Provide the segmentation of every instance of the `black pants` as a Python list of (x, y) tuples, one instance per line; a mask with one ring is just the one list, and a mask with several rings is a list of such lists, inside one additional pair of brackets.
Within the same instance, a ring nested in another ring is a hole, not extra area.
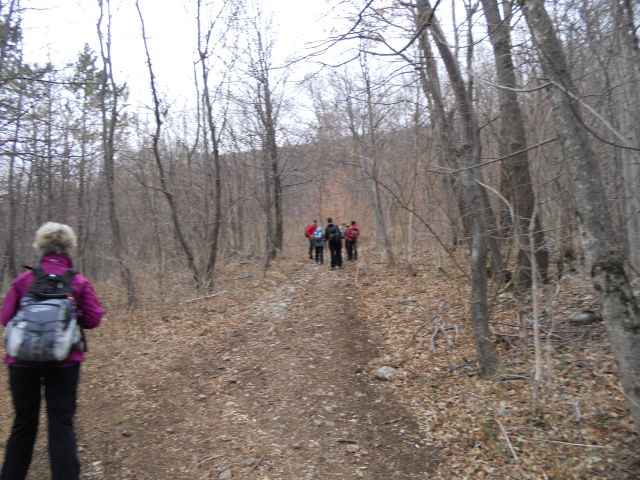
[(7, 444), (4, 463), (0, 475), (0, 480), (25, 480), (31, 461), (37, 434), (41, 399), (41, 385), (44, 385), (44, 394), (46, 402), (48, 421), (48, 438), (51, 473), (51, 480), (78, 480), (80, 473), (80, 464), (77, 454), (77, 448), (73, 422), (76, 407), (77, 391), (79, 381), (80, 365), (68, 367), (9, 367), (9, 381), (15, 413), (15, 419)]
[(332, 269), (336, 267), (342, 267), (342, 247), (341, 240), (336, 241), (329, 241), (329, 247), (331, 255), (331, 267)]
[(313, 238), (309, 238), (309, 258), (312, 259), (313, 259), (314, 243), (314, 242)]
[(346, 249), (347, 253), (347, 259), (350, 260), (357, 260), (358, 253), (357, 252), (357, 241), (352, 241), (347, 239), (345, 242)]
[(324, 264), (323, 263), (323, 256), (324, 246), (320, 245), (322, 246), (316, 246), (315, 249), (315, 259), (316, 263)]

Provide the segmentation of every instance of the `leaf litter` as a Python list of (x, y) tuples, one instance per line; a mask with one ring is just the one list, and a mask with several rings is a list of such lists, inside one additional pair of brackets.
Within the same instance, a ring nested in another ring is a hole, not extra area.
[[(543, 382), (539, 390), (540, 406), (535, 415), (532, 403), (533, 340), (530, 301), (508, 295), (494, 301), (491, 312), (492, 328), (504, 368), (495, 380), (479, 380), (468, 316), (469, 284), (465, 278), (452, 278), (427, 254), (416, 259), (411, 269), (387, 269), (377, 257), (361, 251), (361, 259), (336, 272), (295, 258), (280, 259), (267, 277), (248, 262), (229, 263), (220, 274), (228, 280), (201, 298), (189, 290), (188, 279), (176, 276), (172, 296), (164, 294), (148, 280), (144, 307), (128, 311), (118, 285), (97, 285), (109, 313), (100, 329), (89, 332), (90, 350), (82, 372), (77, 423), (83, 479), (297, 479), (359, 478), (385, 480), (393, 478), (626, 479), (640, 478), (639, 443), (633, 431), (601, 321), (583, 324), (567, 321), (575, 312), (599, 312), (587, 278), (575, 275), (542, 289)], [(29, 479), (47, 478), (46, 428), (41, 428)], [(0, 436), (6, 439), (12, 420), (6, 373), (2, 368)], [(396, 370), (390, 382), (375, 379), (374, 372), (385, 365)]]

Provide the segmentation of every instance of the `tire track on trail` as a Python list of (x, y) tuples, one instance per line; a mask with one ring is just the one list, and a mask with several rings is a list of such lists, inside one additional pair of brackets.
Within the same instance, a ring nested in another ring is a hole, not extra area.
[(372, 480), (410, 479), (426, 478), (434, 459), (430, 451), (423, 446), (418, 428), (407, 413), (366, 369), (367, 363), (376, 355), (376, 348), (368, 337), (365, 326), (357, 317), (357, 291), (348, 281), (351, 265), (340, 271), (331, 271), (326, 267), (300, 265), (283, 285), (260, 301), (253, 304), (245, 325), (234, 336), (224, 360), (228, 374), (221, 399), (225, 406), (219, 425), (221, 431), (233, 432), (225, 439), (233, 444), (233, 458), (226, 458), (233, 478), (253, 479), (339, 479), (362, 478)]
[[(358, 316), (358, 290), (350, 283), (357, 265), (348, 262), (343, 270), (329, 271), (329, 267), (302, 262), (282, 264), (284, 275), (245, 286), (253, 293), (242, 292), (223, 303), (216, 300), (161, 311), (152, 310), (140, 318), (125, 311), (111, 317), (92, 338), (91, 360), (84, 367), (77, 421), (83, 480), (329, 480), (334, 479), (397, 480), (428, 479), (438, 455), (422, 444), (420, 431), (408, 412), (397, 402), (389, 385), (373, 378), (367, 367), (378, 351), (368, 335), (366, 322)], [(41, 429), (29, 480), (48, 478), (45, 428)], [(8, 391), (0, 389), (8, 405)]]

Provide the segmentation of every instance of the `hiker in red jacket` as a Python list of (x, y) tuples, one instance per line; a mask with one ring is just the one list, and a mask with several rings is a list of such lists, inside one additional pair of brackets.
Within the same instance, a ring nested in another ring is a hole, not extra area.
[(306, 227), (305, 231), (305, 235), (308, 240), (309, 244), (309, 258), (313, 260), (314, 245), (313, 236), (317, 228), (317, 220), (314, 219), (312, 223)]
[(346, 231), (346, 242), (345, 242), (347, 254), (347, 260), (357, 260), (357, 241), (360, 235), (360, 227), (357, 225), (355, 220), (351, 222), (351, 224)]

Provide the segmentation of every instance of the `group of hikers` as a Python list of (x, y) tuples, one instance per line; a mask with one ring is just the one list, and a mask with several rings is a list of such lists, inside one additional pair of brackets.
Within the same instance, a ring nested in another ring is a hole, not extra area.
[(327, 225), (325, 229), (315, 220), (305, 228), (305, 235), (309, 243), (309, 258), (319, 264), (324, 264), (324, 248), (326, 243), (329, 249), (331, 257), (331, 269), (342, 268), (342, 255), (343, 239), (345, 244), (348, 262), (357, 260), (358, 254), (357, 244), (360, 234), (360, 228), (354, 219), (348, 227), (345, 222), (339, 225), (333, 223), (333, 219), (327, 217)]

